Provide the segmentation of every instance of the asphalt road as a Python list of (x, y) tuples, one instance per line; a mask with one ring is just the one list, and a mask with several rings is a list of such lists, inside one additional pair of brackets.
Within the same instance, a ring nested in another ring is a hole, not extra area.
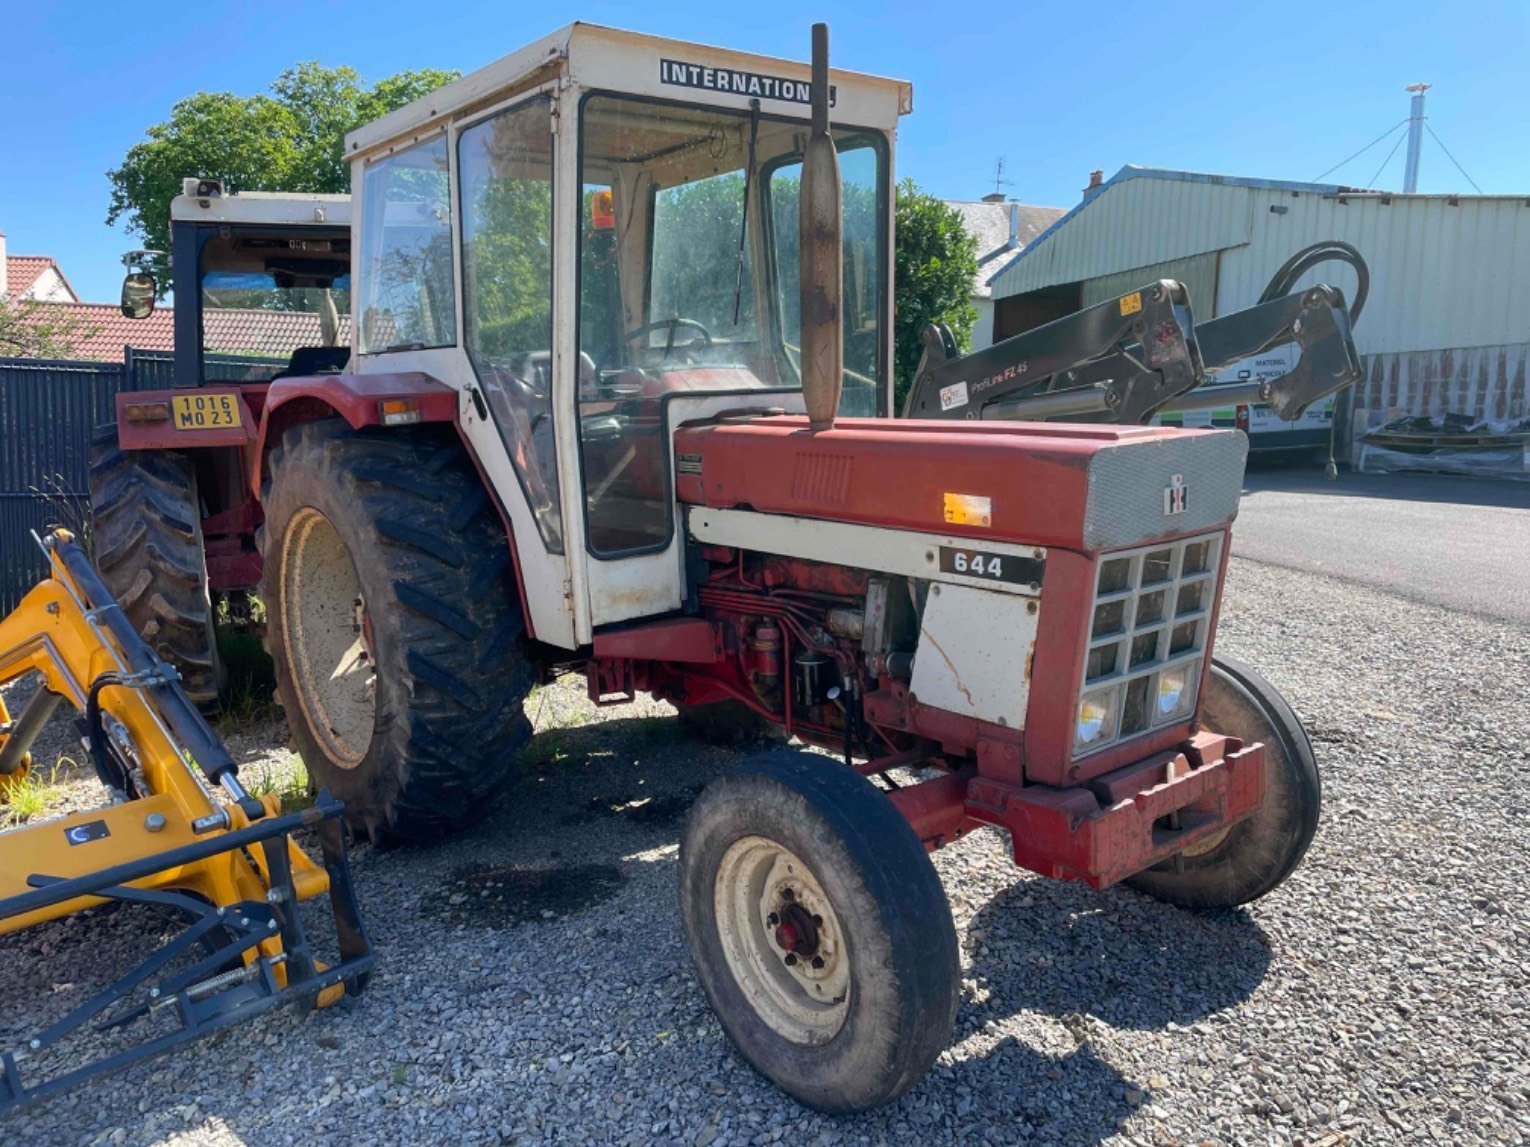
[(1233, 554), (1262, 563), (1323, 574), (1374, 587), (1413, 600), (1500, 620), (1530, 625), (1530, 482), (1421, 475), (1368, 475), (1343, 472), (1331, 483), (1318, 471), (1275, 468), (1255, 462), (1247, 475), (1240, 513), (1234, 527)]

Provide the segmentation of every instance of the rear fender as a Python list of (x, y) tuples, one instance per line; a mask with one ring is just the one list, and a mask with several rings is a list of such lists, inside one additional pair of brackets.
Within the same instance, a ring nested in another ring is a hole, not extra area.
[[(271, 384), (262, 416), (250, 478), (251, 488), (258, 502), (266, 473), (266, 459), (270, 448), (291, 425), (339, 415), (354, 429), (382, 425), (381, 403), (386, 400), (412, 399), (418, 403), (418, 423), (456, 424), (457, 391), (422, 372), (357, 375), (348, 374), (282, 379)], [(501, 519), (509, 544), (514, 576), (528, 636), (535, 638), (514, 532), (498, 496), (466, 437), (461, 435), (464, 449), (476, 467)]]
[[(120, 391), (115, 398), (115, 414), (119, 447), (124, 450), (182, 450), (223, 447), (243, 449), (255, 442), (267, 385), (214, 384), (206, 387), (183, 390)], [(211, 399), (217, 396), (229, 396), (237, 411), (237, 426), (230, 420), (222, 407), (216, 414), (210, 412), (194, 424), (189, 413), (184, 422), (171, 413), (171, 405), (177, 397)]]
[(455, 423), (458, 396), (452, 388), (421, 372), (364, 375), (344, 374), (279, 379), (270, 385), (260, 423), (250, 478), (252, 492), (259, 498), (269, 449), (291, 425), (339, 415), (354, 429), (382, 425), (381, 403), (388, 400), (412, 400), (418, 404), (418, 423)]

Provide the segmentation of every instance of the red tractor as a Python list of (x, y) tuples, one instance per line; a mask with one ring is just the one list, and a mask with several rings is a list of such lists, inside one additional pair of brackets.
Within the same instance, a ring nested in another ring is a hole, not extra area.
[[(1319, 783), (1311, 748), (1293, 712), (1256, 673), (1212, 653), (1247, 443), (1237, 431), (892, 418), (893, 135), (912, 98), (908, 84), (828, 69), (825, 32), (807, 65), (575, 24), (348, 136), (353, 192), (349, 232), (242, 247), (266, 276), (335, 291), (347, 242), (352, 353), (345, 372), (316, 371), (297, 356), (272, 380), (218, 385), (203, 374), (168, 393), (122, 395), (113, 464), (133, 472), (156, 538), (137, 577), (165, 587), (163, 623), (193, 641), (207, 597), (191, 558), (200, 537), (213, 587), (260, 584), (280, 695), (309, 772), (368, 830), (433, 839), (478, 819), (516, 776), (531, 685), (576, 670), (600, 704), (651, 692), (690, 713), (765, 721), (818, 748), (759, 756), (711, 783), (691, 810), (680, 845), (681, 912), (700, 980), (724, 1027), (750, 1062), (794, 1096), (829, 1111), (887, 1102), (919, 1080), (949, 1040), (959, 992), (957, 934), (929, 853), (983, 824), (1009, 832), (1018, 865), (1100, 888), (1121, 881), (1181, 906), (1232, 906), (1264, 895), (1297, 865), (1318, 823)], [(1135, 369), (1127, 404), (1150, 413), (1193, 384), (1200, 366), (1184, 289), (1166, 282), (1117, 304)]]

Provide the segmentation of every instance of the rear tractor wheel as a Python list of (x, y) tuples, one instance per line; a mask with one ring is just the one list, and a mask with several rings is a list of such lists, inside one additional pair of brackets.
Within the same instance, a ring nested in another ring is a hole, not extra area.
[(1265, 745), (1266, 786), (1263, 802), (1255, 814), (1173, 858), (1129, 878), (1126, 883), (1155, 898), (1188, 908), (1227, 908), (1250, 902), (1273, 890), (1297, 868), (1320, 822), (1321, 786), (1315, 755), (1300, 721), (1274, 687), (1247, 666), (1231, 658), (1217, 657), (1213, 661), (1202, 712), (1204, 728)]
[(119, 445), (116, 424), (98, 426), (92, 437), (89, 470), (91, 530), (95, 563), (103, 581), (149, 646), (180, 673), (184, 690), (192, 701), (208, 711), (216, 708), (224, 674), (217, 647), (201, 524), (201, 506), (192, 456), (173, 450), (122, 450)]
[(725, 1032), (754, 1067), (792, 1096), (827, 1112), (861, 1111), (892, 1101), (921, 1079), (951, 1038), (958, 1000), (959, 960), (952, 916), (933, 864), (908, 823), (879, 789), (831, 758), (804, 752), (783, 751), (756, 756), (707, 786), (688, 816), (680, 847), (680, 890), (683, 921), (697, 975)]
[(371, 834), (418, 841), (436, 840), (481, 818), (509, 786), (530, 727), (522, 708), (534, 678), (521, 646), (523, 623), (511, 572), (508, 542), (481, 481), (453, 435), (440, 432), (354, 431), (336, 419), (291, 427), (269, 459), (262, 547), (268, 646), (289, 725), (313, 781), (346, 803), (348, 818)]

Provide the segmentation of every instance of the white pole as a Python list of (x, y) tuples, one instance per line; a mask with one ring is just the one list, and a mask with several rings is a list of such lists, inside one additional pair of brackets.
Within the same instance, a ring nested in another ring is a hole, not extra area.
[(1425, 92), (1432, 86), (1428, 82), (1409, 85), (1405, 90), (1413, 93), (1410, 112), (1408, 132), (1408, 141), (1403, 192), (1408, 193), (1417, 192), (1417, 186), (1424, 119)]

